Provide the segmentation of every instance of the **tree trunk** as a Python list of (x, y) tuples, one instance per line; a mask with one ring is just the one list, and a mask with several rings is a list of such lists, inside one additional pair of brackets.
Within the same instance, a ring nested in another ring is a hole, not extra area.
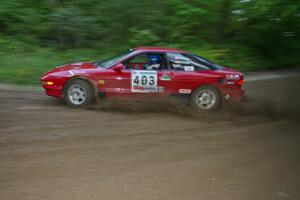
[(222, 0), (221, 3), (220, 13), (220, 17), (217, 29), (217, 35), (218, 41), (222, 42), (223, 41), (226, 39), (227, 32), (228, 30), (228, 26), (230, 18), (231, 10), (231, 0)]

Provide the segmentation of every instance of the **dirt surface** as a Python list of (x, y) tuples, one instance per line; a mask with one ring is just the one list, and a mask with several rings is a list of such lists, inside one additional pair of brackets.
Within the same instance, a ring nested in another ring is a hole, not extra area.
[(194, 113), (191, 108), (173, 102), (149, 103), (112, 102), (94, 106), (88, 109), (78, 110), (69, 108), (60, 101), (47, 97), (40, 91), (6, 88), (0, 88), (0, 200), (7, 200), (84, 200), (158, 200), (236, 200), (278, 200), (295, 200), (300, 198), (300, 125), (299, 121), (300, 99), (300, 74), (292, 77), (280, 77), (254, 81), (246, 83), (247, 98), (245, 102), (239, 104), (227, 105), (219, 112), (210, 114), (204, 113)]

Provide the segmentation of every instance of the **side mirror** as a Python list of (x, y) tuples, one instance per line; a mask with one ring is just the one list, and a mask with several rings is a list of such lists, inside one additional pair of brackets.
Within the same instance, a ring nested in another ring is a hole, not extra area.
[(121, 63), (119, 63), (112, 68), (112, 69), (117, 72), (121, 72), (123, 68), (124, 70), (125, 66)]

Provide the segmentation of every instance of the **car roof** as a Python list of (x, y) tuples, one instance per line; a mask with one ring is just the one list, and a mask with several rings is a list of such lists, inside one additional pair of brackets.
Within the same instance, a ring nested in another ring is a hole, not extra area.
[(136, 50), (146, 52), (150, 52), (148, 51), (155, 52), (172, 52), (183, 53), (187, 53), (187, 51), (174, 48), (169, 48), (155, 47), (148, 46), (144, 47), (137, 47), (133, 49)]

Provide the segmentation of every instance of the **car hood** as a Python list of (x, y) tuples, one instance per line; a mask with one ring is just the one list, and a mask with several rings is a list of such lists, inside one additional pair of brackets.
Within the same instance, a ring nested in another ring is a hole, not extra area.
[(95, 69), (97, 68), (95, 64), (92, 62), (78, 62), (80, 63), (75, 63), (63, 65), (60, 66), (55, 68), (55, 69), (49, 71), (42, 76), (44, 76), (49, 74), (52, 73), (67, 71), (74, 70), (80, 70), (91, 69)]
[(66, 71), (73, 70), (90, 69), (95, 69), (96, 67), (94, 63), (92, 62), (81, 62), (77, 63), (74, 63), (60, 66), (54, 69), (53, 71)]

